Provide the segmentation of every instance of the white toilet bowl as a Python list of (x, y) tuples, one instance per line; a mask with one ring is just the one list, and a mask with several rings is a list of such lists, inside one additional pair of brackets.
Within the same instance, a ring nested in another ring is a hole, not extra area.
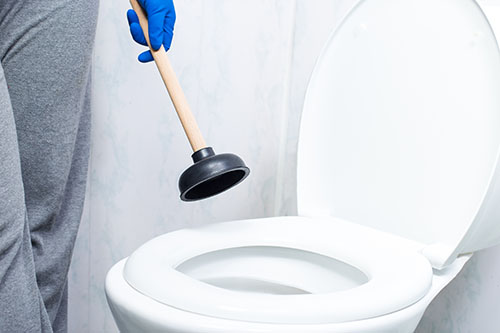
[(298, 153), (297, 187), (299, 216), (235, 221), (168, 233), (149, 241), (109, 270), (105, 287), (109, 305), (119, 329), (125, 332), (412, 332), (429, 303), (457, 274), (474, 251), (500, 243), (500, 229), (497, 222), (500, 215), (500, 168), (498, 162), (500, 137), (500, 56), (494, 35), (481, 11), (473, 0), (378, 0), (360, 2), (332, 35), (317, 63), (309, 85), (302, 116)]
[[(129, 258), (124, 268), (124, 277), (135, 289), (159, 302), (181, 309), (219, 318), (260, 322), (306, 324), (350, 321), (378, 316), (399, 310), (418, 301), (427, 293), (431, 285), (432, 269), (427, 259), (415, 251), (406, 251), (371, 232), (335, 221), (321, 222), (309, 218), (287, 217), (267, 219), (229, 222), (198, 229), (186, 229), (160, 236), (139, 249)], [(165, 281), (173, 284), (177, 288), (165, 288)], [(346, 279), (345, 286), (338, 279)]]
[(106, 280), (106, 291), (112, 311), (122, 332), (155, 331), (190, 332), (352, 332), (369, 331), (388, 332), (413, 331), (429, 302), (458, 272), (469, 256), (461, 257), (437, 277), (433, 275), (429, 261), (419, 252), (422, 245), (396, 236), (337, 219), (317, 219), (297, 217), (278, 217), (272, 218), (227, 222), (196, 229), (185, 229), (160, 236), (147, 243), (111, 269)]

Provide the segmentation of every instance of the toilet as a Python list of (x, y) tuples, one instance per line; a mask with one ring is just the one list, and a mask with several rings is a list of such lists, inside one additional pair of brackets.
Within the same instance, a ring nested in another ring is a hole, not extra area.
[(500, 243), (500, 167), (498, 162), (500, 143), (500, 54), (495, 37), (482, 11), (473, 0), (367, 0), (358, 2), (332, 34), (319, 57), (308, 86), (300, 126), (297, 165), (297, 192), (298, 216), (284, 216), (225, 222), (171, 232), (152, 239), (109, 269), (105, 284), (107, 300), (118, 328), (123, 332), (270, 332), (274, 333), (355, 332), (413, 332), (430, 302), (459, 272), (474, 252)]

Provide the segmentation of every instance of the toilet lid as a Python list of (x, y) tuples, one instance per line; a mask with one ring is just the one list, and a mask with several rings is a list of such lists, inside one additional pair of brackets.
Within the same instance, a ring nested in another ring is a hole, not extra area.
[(460, 253), (474, 251), (500, 242), (500, 188), (497, 163), (500, 140), (500, 57), (495, 37), (482, 11), (473, 0), (379, 0), (360, 2), (330, 37), (316, 65), (309, 84), (302, 115), (298, 153), (298, 214), (313, 216), (322, 215), (335, 216), (411, 239), (428, 245), (425, 252), (435, 267), (445, 266)]

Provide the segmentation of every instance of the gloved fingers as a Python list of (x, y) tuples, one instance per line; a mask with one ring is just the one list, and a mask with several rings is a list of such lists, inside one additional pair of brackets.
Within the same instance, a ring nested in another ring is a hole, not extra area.
[(170, 47), (172, 42), (173, 36), (173, 32), (176, 19), (176, 17), (175, 10), (170, 10), (165, 18), (164, 23), (164, 30), (163, 43), (167, 51)]
[(163, 40), (163, 44), (165, 48), (166, 52), (167, 51), (170, 49), (173, 37), (173, 32), (172, 30), (168, 30), (164, 32)]
[[(163, 44), (167, 52), (172, 44), (173, 33), (176, 17), (174, 5), (172, 0), (138, 0), (140, 4), (145, 11), (148, 18), (149, 32), (149, 40), (153, 50), (158, 50), (161, 46)], [(127, 17), (129, 24), (132, 37), (139, 44), (147, 46), (146, 40), (138, 19), (137, 13), (133, 9), (127, 11)], [(141, 62), (149, 62), (154, 60), (150, 51), (145, 51), (139, 55), (138, 60)]]
[(132, 23), (130, 26), (130, 31), (133, 39), (138, 43), (145, 46), (148, 46), (147, 42), (144, 35), (143, 31), (139, 23)]
[(143, 63), (145, 63), (150, 62), (154, 60), (152, 55), (150, 51), (149, 50), (142, 53), (138, 56), (138, 60)]
[(130, 27), (130, 32), (134, 41), (142, 45), (147, 46), (147, 43), (145, 39), (144, 34), (140, 25), (138, 17), (134, 10), (131, 9), (127, 11), (127, 17)]
[[(168, 11), (164, 20), (164, 30), (167, 31), (172, 31), (173, 33), (175, 23), (176, 21), (176, 16), (175, 9), (173, 8), (169, 10)], [(172, 5), (173, 7), (173, 2)]]
[(166, 11), (157, 11), (159, 12), (148, 13), (149, 29), (149, 36), (152, 48), (155, 50), (158, 50), (162, 44), (163, 40), (164, 28), (163, 30), (166, 15)]
[(129, 9), (127, 12), (127, 19), (130, 26), (133, 23), (139, 23), (139, 20), (137, 15), (133, 9)]

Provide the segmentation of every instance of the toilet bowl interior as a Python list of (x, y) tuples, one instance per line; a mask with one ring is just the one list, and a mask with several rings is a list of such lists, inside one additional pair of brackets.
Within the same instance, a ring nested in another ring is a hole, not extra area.
[(357, 268), (341, 261), (320, 254), (293, 248), (262, 246), (249, 246), (243, 247), (231, 248), (205, 253), (185, 261), (174, 269), (192, 278), (217, 287), (234, 291), (282, 295), (316, 294), (336, 292), (353, 288), (361, 285), (369, 281), (369, 277)]

